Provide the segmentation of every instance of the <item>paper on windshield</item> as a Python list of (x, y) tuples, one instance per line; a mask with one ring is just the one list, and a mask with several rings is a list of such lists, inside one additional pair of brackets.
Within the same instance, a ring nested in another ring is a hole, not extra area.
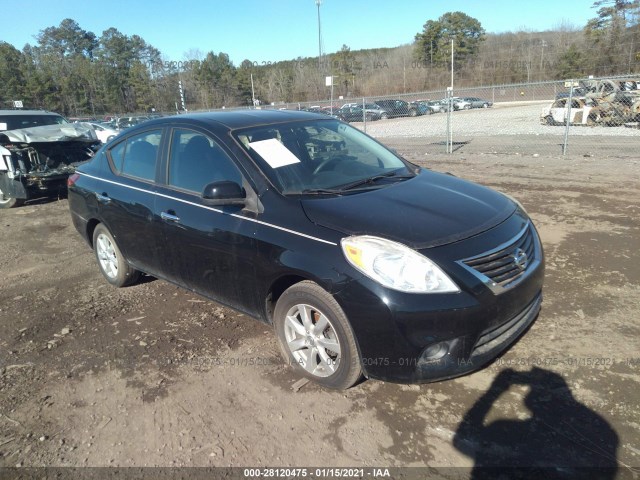
[(249, 142), (249, 147), (253, 149), (274, 169), (301, 162), (295, 155), (276, 139), (269, 139), (250, 143)]

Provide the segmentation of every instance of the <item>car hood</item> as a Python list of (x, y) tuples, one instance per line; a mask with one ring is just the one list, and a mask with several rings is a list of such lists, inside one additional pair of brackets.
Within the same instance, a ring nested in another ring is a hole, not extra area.
[(78, 124), (58, 124), (56, 125), (50, 125), (4, 131), (0, 132), (0, 140), (4, 143), (12, 142), (23, 143), (39, 143), (69, 141), (84, 141), (89, 143), (93, 143), (97, 141), (97, 137), (93, 128)]
[(492, 228), (507, 219), (518, 207), (505, 196), (495, 191), (450, 175), (421, 170), (417, 177), (374, 190), (337, 197), (305, 199), (301, 201), (304, 210), (309, 219), (316, 224), (350, 235), (373, 235), (397, 241), (415, 249), (421, 249), (443, 245), (467, 238)]

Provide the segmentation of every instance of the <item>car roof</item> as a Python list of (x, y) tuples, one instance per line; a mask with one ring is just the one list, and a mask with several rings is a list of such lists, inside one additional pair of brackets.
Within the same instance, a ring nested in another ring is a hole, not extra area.
[(215, 112), (207, 112), (184, 114), (149, 120), (143, 124), (147, 126), (170, 123), (198, 123), (204, 125), (211, 126), (212, 124), (232, 130), (241, 128), (267, 125), (292, 121), (321, 119), (325, 120), (329, 117), (323, 114), (318, 114), (310, 112), (289, 110), (235, 110), (237, 111)]
[(0, 110), (0, 115), (17, 115), (15, 116), (24, 115), (31, 115), (36, 114), (41, 115), (62, 116), (57, 113), (43, 110)]

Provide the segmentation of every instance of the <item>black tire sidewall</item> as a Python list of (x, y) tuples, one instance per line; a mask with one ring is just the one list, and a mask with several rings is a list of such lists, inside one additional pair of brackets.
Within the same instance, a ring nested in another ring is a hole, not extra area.
[[(343, 311), (333, 297), (316, 284), (308, 281), (304, 281), (293, 286), (283, 293), (276, 305), (273, 317), (273, 324), (281, 351), (285, 359), (300, 374), (326, 387), (334, 389), (344, 389), (353, 385), (361, 375), (361, 364), (354, 335)], [(322, 312), (329, 320), (340, 342), (341, 356), (337, 371), (329, 377), (318, 377), (311, 374), (299, 365), (288, 348), (284, 331), (284, 326), (287, 312), (294, 306), (300, 304), (308, 304)], [(358, 375), (354, 378), (353, 369), (357, 369)]]
[[(123, 287), (133, 282), (137, 277), (137, 272), (131, 269), (123, 255), (117, 243), (110, 232), (103, 224), (99, 224), (95, 229), (93, 235), (94, 254), (100, 271), (109, 283), (117, 287)], [(97, 248), (97, 239), (100, 234), (105, 235), (110, 241), (115, 251), (118, 265), (118, 273), (115, 278), (111, 278), (105, 273), (98, 257)]]

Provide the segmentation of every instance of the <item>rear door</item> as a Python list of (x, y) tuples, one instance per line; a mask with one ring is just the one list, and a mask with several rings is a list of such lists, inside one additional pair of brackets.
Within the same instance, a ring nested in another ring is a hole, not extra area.
[(126, 137), (107, 151), (110, 167), (114, 175), (101, 182), (96, 193), (100, 217), (113, 235), (127, 260), (138, 269), (151, 274), (159, 273), (161, 269), (157, 250), (160, 225), (154, 221), (155, 195), (156, 188), (155, 184), (163, 138), (163, 128), (152, 128)]
[(172, 259), (172, 277), (185, 287), (238, 309), (253, 313), (258, 311), (259, 303), (256, 296), (255, 259), (256, 254), (255, 225), (251, 220), (253, 213), (244, 211), (242, 206), (208, 206), (200, 195), (207, 184), (219, 181), (233, 181), (250, 189), (244, 176), (233, 160), (231, 155), (213, 135), (197, 128), (175, 127), (171, 133), (167, 165), (163, 172), (164, 184), (159, 186), (156, 207), (163, 225), (164, 241), (160, 248), (161, 256)]

